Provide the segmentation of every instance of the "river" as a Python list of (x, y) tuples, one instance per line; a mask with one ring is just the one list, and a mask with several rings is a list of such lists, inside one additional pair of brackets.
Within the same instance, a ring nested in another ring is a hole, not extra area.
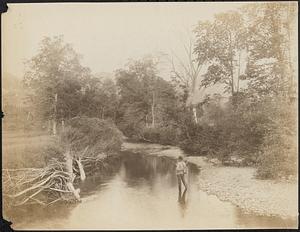
[(20, 209), (12, 215), (7, 215), (8, 219), (12, 221), (14, 229), (130, 229), (172, 229), (237, 228), (284, 228), (292, 226), (294, 222), (273, 217), (258, 216), (253, 214), (248, 214), (228, 202), (224, 202), (212, 195), (208, 195), (199, 188), (197, 182), (198, 176), (202, 174), (195, 165), (189, 164), (188, 183), (188, 191), (179, 194), (174, 168), (175, 161), (171, 158), (151, 156), (126, 152), (122, 156), (117, 170), (111, 175), (104, 178), (96, 175), (89, 178), (80, 186), (81, 190), (82, 202), (77, 204), (57, 204), (51, 207), (33, 207)]

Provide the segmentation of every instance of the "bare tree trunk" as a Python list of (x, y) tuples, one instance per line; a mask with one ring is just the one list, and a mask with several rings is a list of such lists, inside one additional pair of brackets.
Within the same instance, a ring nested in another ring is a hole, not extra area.
[(103, 106), (102, 110), (102, 114), (101, 118), (104, 119), (104, 110), (105, 108)]
[(115, 123), (116, 121), (116, 111), (114, 111), (114, 117), (113, 115), (114, 121)]
[(146, 115), (145, 118), (145, 124), (148, 129), (148, 115)]
[[(188, 93), (189, 95), (186, 101), (186, 106), (188, 109), (192, 109), (192, 117), (193, 117), (196, 124), (198, 123), (197, 109), (193, 104), (193, 100), (195, 92), (200, 89), (197, 89), (197, 85), (198, 81), (201, 76), (200, 73), (204, 63), (200, 63), (196, 61), (196, 60), (193, 56), (193, 43), (190, 37), (190, 41), (188, 46), (184, 46), (185, 51), (187, 56), (187, 60), (188, 61), (184, 62), (177, 57), (180, 65), (184, 72), (180, 72), (176, 71), (175, 66), (173, 61), (172, 59), (172, 64), (173, 72), (179, 82), (188, 87)], [(199, 88), (199, 83), (198, 86)]]
[(155, 105), (154, 98), (154, 93), (153, 91), (153, 96), (151, 109), (152, 117), (152, 128), (156, 127), (155, 126), (155, 110), (154, 103)]
[(57, 133), (57, 99), (58, 97), (57, 92), (54, 96), (54, 101), (55, 99), (54, 104), (54, 111), (53, 126), (53, 135), (56, 135)]
[(192, 112), (195, 123), (198, 124), (198, 120), (197, 109), (194, 103), (193, 104), (194, 97), (196, 90), (195, 91), (196, 85), (196, 77), (192, 82), (192, 84), (190, 92), (191, 92), (190, 103), (192, 108)]
[(29, 121), (30, 117), (30, 110), (27, 114), (26, 121)]
[(63, 119), (61, 122), (62, 128), (63, 133), (65, 130), (65, 124)]
[(147, 113), (145, 118), (146, 124), (147, 129), (148, 128), (152, 126), (150, 125), (149, 120), (149, 113)]
[(239, 51), (238, 67), (237, 84), (237, 92), (239, 92), (239, 85), (240, 73), (240, 69), (241, 55), (241, 51)]
[(79, 196), (80, 190), (81, 189), (75, 189), (73, 183), (75, 178), (75, 174), (73, 172), (73, 158), (71, 154), (70, 148), (69, 147), (66, 153), (65, 152), (66, 164), (66, 169), (69, 175), (69, 179), (67, 185), (68, 189), (72, 192), (77, 200), (80, 200), (80, 194)]
[(194, 119), (196, 124), (198, 124), (197, 110), (195, 106), (193, 104), (192, 108)]
[(80, 174), (81, 181), (84, 181), (86, 179), (86, 175), (82, 164), (81, 162), (81, 158), (79, 156), (78, 160), (75, 161), (77, 162)]
[(292, 3), (288, 3), (287, 17), (287, 21), (286, 26), (288, 38), (288, 48), (287, 46), (288, 54), (288, 60), (289, 66), (288, 64), (289, 69), (288, 76), (290, 77), (288, 81), (289, 85), (289, 91), (290, 99), (292, 98), (293, 100), (296, 90), (295, 92), (295, 87), (297, 86), (294, 79), (295, 77), (295, 71), (293, 67), (292, 60), (292, 56), (291, 52), (292, 48), (292, 32), (290, 27), (290, 23), (292, 23), (292, 17), (291, 13), (293, 10), (292, 6), (293, 7)]
[(69, 175), (69, 182), (72, 182), (72, 184), (74, 179), (73, 166), (73, 159), (71, 155), (70, 149), (69, 147), (65, 154), (66, 162), (66, 169)]
[(51, 126), (51, 121), (52, 120), (48, 119), (48, 132), (50, 135), (52, 131)]
[(234, 81), (233, 68), (233, 64), (232, 63), (233, 63), (231, 59), (230, 63), (231, 63), (231, 68), (230, 72), (231, 78), (231, 91), (233, 97), (234, 94)]
[(53, 135), (56, 135), (57, 133), (57, 124), (55, 119), (53, 119), (52, 127), (53, 125), (52, 131)]
[(234, 70), (233, 65), (233, 50), (232, 48), (231, 31), (229, 35), (230, 39), (230, 56), (231, 54), (230, 61), (230, 67), (231, 83), (231, 91), (233, 97), (234, 94), (234, 81), (233, 68)]

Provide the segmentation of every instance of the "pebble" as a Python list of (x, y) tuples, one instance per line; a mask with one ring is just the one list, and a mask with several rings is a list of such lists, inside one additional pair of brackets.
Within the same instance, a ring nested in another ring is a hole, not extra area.
[(254, 178), (255, 170), (250, 168), (222, 167), (214, 167), (214, 169), (205, 169), (205, 176), (203, 175), (199, 181), (200, 189), (206, 191), (211, 194), (215, 195), (220, 199), (229, 201), (245, 210), (262, 215), (274, 215), (286, 218), (293, 218), (297, 217), (297, 208), (298, 202), (297, 187), (296, 183), (285, 183), (283, 182), (277, 183), (267, 180), (259, 180)]

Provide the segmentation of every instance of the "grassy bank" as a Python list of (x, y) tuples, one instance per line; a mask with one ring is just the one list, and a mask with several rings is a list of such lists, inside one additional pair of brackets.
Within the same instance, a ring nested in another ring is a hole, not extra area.
[(118, 156), (118, 151), (120, 150), (122, 142), (121, 134), (117, 128), (109, 121), (102, 120), (97, 118), (77, 117), (69, 121), (64, 131), (59, 136), (51, 136), (43, 134), (27, 132), (26, 134), (22, 133), (4, 133), (3, 145), (5, 154), (3, 157), (3, 181), (4, 189), (3, 194), (7, 207), (14, 206), (20, 206), (26, 204), (35, 204), (48, 205), (58, 201), (80, 201), (80, 184), (89, 176), (93, 176), (98, 171), (109, 171), (109, 164), (106, 159), (114, 155)]
[(45, 151), (46, 151), (48, 147), (52, 146), (57, 143), (57, 138), (40, 132), (32, 132), (28, 133), (18, 132), (3, 132), (2, 137), (3, 147), (2, 154), (2, 158), (3, 168), (38, 168), (46, 166), (46, 159), (47, 155)]

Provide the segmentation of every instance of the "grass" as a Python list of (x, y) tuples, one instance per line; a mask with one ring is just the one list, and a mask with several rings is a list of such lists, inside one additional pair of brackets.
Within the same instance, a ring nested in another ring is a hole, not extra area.
[(43, 150), (52, 143), (56, 143), (58, 138), (45, 134), (40, 133), (42, 132), (31, 132), (27, 133), (21, 132), (2, 132), (2, 168), (23, 168), (32, 167), (36, 168), (45, 166), (45, 156)]

